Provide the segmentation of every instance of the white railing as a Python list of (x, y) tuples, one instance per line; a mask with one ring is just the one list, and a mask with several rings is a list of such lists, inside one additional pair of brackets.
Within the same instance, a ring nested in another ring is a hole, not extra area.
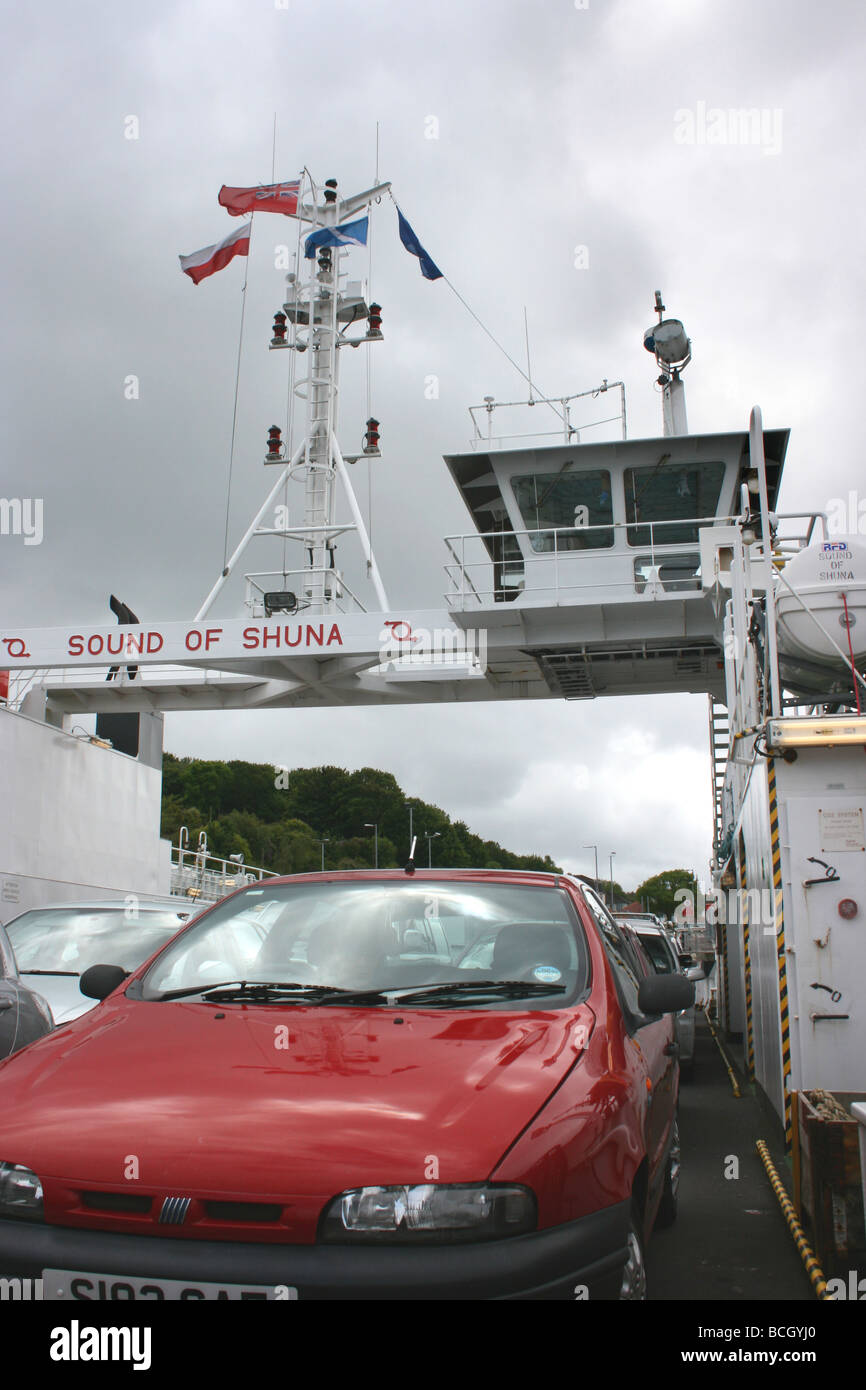
[[(492, 397), (486, 397), (483, 404), (468, 407), (473, 429), (470, 449), (498, 449), (511, 442), (529, 439), (540, 440), (559, 435), (564, 444), (579, 443), (581, 431), (612, 423), (619, 424), (622, 440), (627, 438), (625, 385), (622, 381), (610, 382), (605, 379), (598, 387), (560, 397), (533, 396), (530, 400), (498, 402)], [(549, 406), (560, 418), (561, 426), (549, 430), (538, 428), (520, 433), (493, 434), (493, 416), (495, 411), (533, 408), (538, 414), (538, 407)], [(619, 409), (615, 415), (592, 421), (582, 421), (578, 427), (571, 423), (571, 403), (579, 400), (596, 399), (608, 392), (619, 392)], [(479, 421), (485, 414), (487, 418), (485, 428)]]
[[(312, 579), (318, 577), (328, 602), (332, 604), (335, 611), (346, 614), (367, 611), (338, 569), (325, 567), (311, 567), (302, 569), (249, 573), (245, 575), (247, 588), (246, 605), (255, 619), (266, 617), (265, 597), (266, 593), (291, 591), (295, 596), (298, 607), (291, 612), (305, 612), (313, 606), (319, 612), (320, 602), (307, 597), (306, 588)], [(280, 616), (275, 610), (273, 616)]]
[[(669, 539), (672, 528), (695, 528), (728, 524), (737, 518), (706, 516), (658, 521), (611, 522), (577, 527), (548, 527), (503, 532), (469, 533), (444, 538), (452, 559), (444, 566), (449, 585), (444, 598), (448, 606), (459, 610), (512, 599), (516, 593), (534, 601), (590, 601), (601, 592), (619, 591), (621, 596), (642, 595), (651, 584), (655, 596), (701, 591), (699, 541)], [(591, 548), (592, 536), (613, 537), (613, 544)], [(491, 559), (491, 551), (502, 558)]]
[(172, 894), (196, 901), (212, 902), (252, 883), (279, 876), (276, 872), (245, 864), (239, 856), (227, 859), (212, 855), (207, 850), (206, 837), (200, 836), (198, 849), (191, 849), (183, 835), (186, 828), (182, 826), (179, 845), (172, 845), (170, 889)]
[(34, 688), (44, 682), (52, 673), (48, 667), (29, 670), (10, 671), (8, 697), (6, 703), (7, 707), (12, 710), (18, 710), (25, 696), (31, 688)]

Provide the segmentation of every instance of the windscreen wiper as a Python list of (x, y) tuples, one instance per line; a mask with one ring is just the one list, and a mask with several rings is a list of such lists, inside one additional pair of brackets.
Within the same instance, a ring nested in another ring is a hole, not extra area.
[(252, 981), (231, 980), (210, 985), (201, 983), (195, 986), (164, 992), (157, 997), (162, 1001), (200, 995), (209, 1002), (227, 1002), (231, 999), (237, 998), (243, 1001), (275, 994), (295, 993), (305, 996), (311, 993), (336, 993), (338, 987), (290, 982)]
[(330, 992), (322, 999), (315, 1001), (317, 1005), (345, 1005), (350, 1007), (356, 1003), (411, 1004), (430, 1002), (447, 1004), (454, 996), (465, 997), (475, 995), (497, 998), (520, 998), (566, 993), (568, 987), (564, 985), (548, 985), (536, 982), (506, 981), (489, 980), (444, 982), (425, 986), (396, 989), (385, 988), (357, 992), (343, 991), (331, 997)]
[(19, 970), (19, 974), (24, 975), (52, 976), (75, 977), (79, 977), (81, 972), (75, 971), (59, 970), (36, 969), (32, 970)]
[(201, 991), (203, 1000), (220, 1003), (237, 1001), (258, 1003), (271, 1002), (276, 999), (285, 1002), (292, 996), (302, 999), (317, 1002), (320, 996), (342, 993), (338, 987), (306, 983), (261, 981), (251, 982), (244, 981), (237, 985), (206, 987)]

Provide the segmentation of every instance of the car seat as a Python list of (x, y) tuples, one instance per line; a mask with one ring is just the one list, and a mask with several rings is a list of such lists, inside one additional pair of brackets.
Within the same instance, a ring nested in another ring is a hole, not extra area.
[(531, 972), (539, 967), (551, 967), (563, 974), (573, 970), (573, 941), (568, 928), (528, 922), (508, 924), (501, 929), (495, 940), (492, 960), (491, 977), (502, 980), (531, 978)]

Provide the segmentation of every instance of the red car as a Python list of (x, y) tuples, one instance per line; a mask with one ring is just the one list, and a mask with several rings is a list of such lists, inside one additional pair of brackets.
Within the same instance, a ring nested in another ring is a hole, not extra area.
[(633, 947), (591, 888), (570, 877), (544, 873), (456, 870), (406, 870), (299, 875), (249, 886), (206, 911), (130, 976), (115, 966), (92, 966), (81, 988), (104, 1003), (0, 1065), (0, 1275), (41, 1279), (50, 1299), (513, 1298), (645, 1297), (644, 1242), (656, 1218), (673, 1219), (678, 1158), (673, 1151), (678, 1078), (672, 1011), (683, 1007), (693, 986), (679, 976), (642, 978)]

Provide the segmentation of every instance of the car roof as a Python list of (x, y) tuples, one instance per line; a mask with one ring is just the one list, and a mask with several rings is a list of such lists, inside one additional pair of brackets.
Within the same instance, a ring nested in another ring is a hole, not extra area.
[(566, 880), (580, 887), (584, 886), (567, 875), (548, 871), (496, 869), (447, 868), (431, 869), (419, 866), (410, 875), (402, 868), (388, 869), (324, 870), (277, 877), (255, 882), (236, 891), (245, 893), (249, 888), (260, 889), (306, 882), (332, 882), (366, 880), (383, 882), (406, 881), (433, 881), (464, 882), (469, 881), (516, 882), (531, 886), (558, 886)]
[(647, 918), (633, 918), (628, 920), (627, 924), (635, 933), (649, 935), (661, 935), (667, 938), (669, 934), (663, 924), (651, 920)]
[(198, 900), (193, 901), (178, 897), (166, 899), (145, 897), (130, 893), (128, 896), (115, 899), (79, 900), (72, 902), (56, 902), (42, 904), (28, 908), (6, 923), (7, 926), (21, 917), (33, 912), (56, 911), (64, 911), (127, 910), (130, 905), (130, 898), (134, 899), (136, 909), (151, 910), (173, 908), (179, 911), (192, 911), (198, 904)]

